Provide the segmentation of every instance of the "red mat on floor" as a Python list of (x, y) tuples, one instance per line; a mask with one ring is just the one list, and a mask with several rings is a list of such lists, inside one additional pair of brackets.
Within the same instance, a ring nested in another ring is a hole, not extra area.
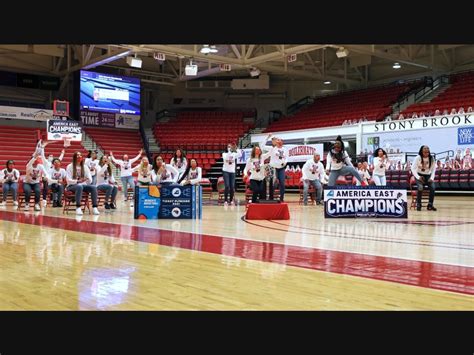
[(290, 219), (290, 215), (287, 203), (268, 204), (262, 203), (250, 203), (247, 210), (246, 215), (246, 219), (251, 220), (286, 220)]

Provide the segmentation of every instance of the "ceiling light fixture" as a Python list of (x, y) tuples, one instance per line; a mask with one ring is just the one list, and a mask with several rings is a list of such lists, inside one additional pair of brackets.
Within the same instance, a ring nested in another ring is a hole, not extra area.
[(397, 62), (393, 64), (393, 68), (396, 69), (400, 69), (401, 67), (401, 65)]
[(331, 84), (331, 81), (327, 80), (325, 81), (324, 82), (325, 85)]

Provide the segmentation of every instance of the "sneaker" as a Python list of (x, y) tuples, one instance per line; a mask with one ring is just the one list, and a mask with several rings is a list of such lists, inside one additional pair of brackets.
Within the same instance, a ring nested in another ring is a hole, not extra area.
[(134, 203), (132, 202), (130, 202), (130, 207), (134, 207)]
[(34, 210), (36, 211), (40, 211), (41, 209), (40, 205), (39, 204), (35, 204), (34, 206)]
[(30, 210), (29, 209), (29, 204), (25, 204), (24, 209), (26, 211)]
[(42, 203), (43, 207), (46, 207), (47, 205), (47, 200), (43, 200)]
[(232, 200), (230, 203), (231, 206), (235, 206), (235, 202)]
[(226, 200), (224, 203), (224, 207), (225, 205), (227, 207), (229, 204)]
[(62, 202), (57, 202), (57, 207), (63, 207), (63, 206)]
[(104, 207), (106, 210), (110, 210), (111, 208), (109, 204), (110, 203), (104, 203)]
[(93, 214), (96, 215), (100, 215), (100, 213), (97, 207), (93, 207)]
[(58, 205), (57, 201), (53, 201), (52, 207), (54, 208), (58, 207)]
[(306, 206), (309, 204), (306, 202), (304, 202), (303, 205)]
[(110, 208), (115, 210), (116, 209), (116, 205), (113, 203), (111, 203), (109, 204)]
[(2, 201), (0, 204), (1, 208), (2, 207), (6, 206), (6, 201)]
[(324, 204), (320, 201), (316, 201), (316, 205), (322, 205)]
[(124, 204), (125, 203), (129, 201), (126, 199), (123, 200)]
[(19, 204), (18, 201), (13, 201), (13, 205), (16, 206), (20, 205)]
[(417, 211), (421, 211), (421, 206), (417, 206)]
[(437, 211), (437, 208), (433, 207), (435, 206), (429, 205), (427, 206), (427, 210), (436, 211)]
[(76, 215), (83, 215), (83, 211), (82, 211), (81, 207), (77, 207), (79, 208), (76, 208)]

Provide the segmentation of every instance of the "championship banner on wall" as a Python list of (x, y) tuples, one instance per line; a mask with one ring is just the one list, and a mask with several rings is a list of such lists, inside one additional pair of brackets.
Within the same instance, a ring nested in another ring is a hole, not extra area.
[(400, 189), (384, 186), (342, 186), (338, 187), (328, 188), (324, 190), (324, 198), (325, 218), (357, 218), (361, 217), (378, 218), (407, 218), (407, 191), (404, 189)]
[(183, 186), (177, 185), (166, 185), (161, 187), (161, 205), (159, 214), (159, 218), (170, 219), (202, 219), (202, 187), (200, 186), (187, 185)]
[(11, 119), (16, 119), (38, 121), (45, 121), (53, 119), (53, 111), (51, 110), (26, 108), (20, 107), (0, 106), (0, 118)]
[(151, 185), (149, 186), (135, 186), (134, 217), (136, 219), (158, 219), (161, 202), (160, 199), (160, 191), (157, 185)]
[(47, 140), (61, 140), (68, 139), (72, 141), (82, 141), (82, 123), (79, 121), (52, 120), (47, 120)]

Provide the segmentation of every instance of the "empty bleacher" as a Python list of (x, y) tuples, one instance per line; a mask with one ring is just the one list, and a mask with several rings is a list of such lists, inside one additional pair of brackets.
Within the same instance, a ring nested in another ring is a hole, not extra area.
[(429, 102), (423, 103), (416, 103), (406, 108), (402, 113), (405, 118), (409, 118), (416, 112), (419, 118), (422, 112), (427, 116), (434, 115), (435, 110), (440, 110), (441, 113), (446, 110), (449, 114), (453, 108), (458, 112), (459, 108), (463, 107), (466, 112), (469, 106), (474, 107), (474, 72), (468, 72), (466, 73), (454, 74), (450, 76), (450, 80), (451, 86), (437, 96)]
[(108, 128), (96, 128), (86, 127), (85, 131), (106, 154), (109, 154), (111, 150), (117, 159), (121, 159), (122, 155), (125, 154), (129, 155), (130, 159), (134, 158), (143, 147), (143, 143), (140, 134), (139, 130), (132, 130)]
[[(14, 160), (15, 164), (15, 168), (19, 170), (21, 175), (24, 175), (26, 171), (26, 165), (30, 159), (35, 150), (39, 129), (44, 140), (46, 137), (46, 128), (35, 128), (15, 126), (0, 126), (0, 168), (4, 168), (7, 160)], [(59, 158), (62, 148), (66, 150), (63, 161), (62, 166), (64, 169), (68, 164), (72, 162), (72, 156), (75, 151), (80, 151), (85, 155), (87, 152), (80, 142), (71, 142), (71, 147), (64, 148), (62, 140), (50, 144), (46, 146), (45, 150), (46, 158), (50, 153)]]
[(270, 132), (336, 126), (340, 125), (346, 120), (358, 120), (362, 118), (367, 118), (367, 120), (379, 120), (391, 113), (391, 105), (396, 102), (399, 97), (411, 88), (410, 84), (402, 84), (371, 88), (346, 92), (315, 99), (314, 103), (304, 108), (292, 116), (287, 116), (271, 124), (265, 131)]

